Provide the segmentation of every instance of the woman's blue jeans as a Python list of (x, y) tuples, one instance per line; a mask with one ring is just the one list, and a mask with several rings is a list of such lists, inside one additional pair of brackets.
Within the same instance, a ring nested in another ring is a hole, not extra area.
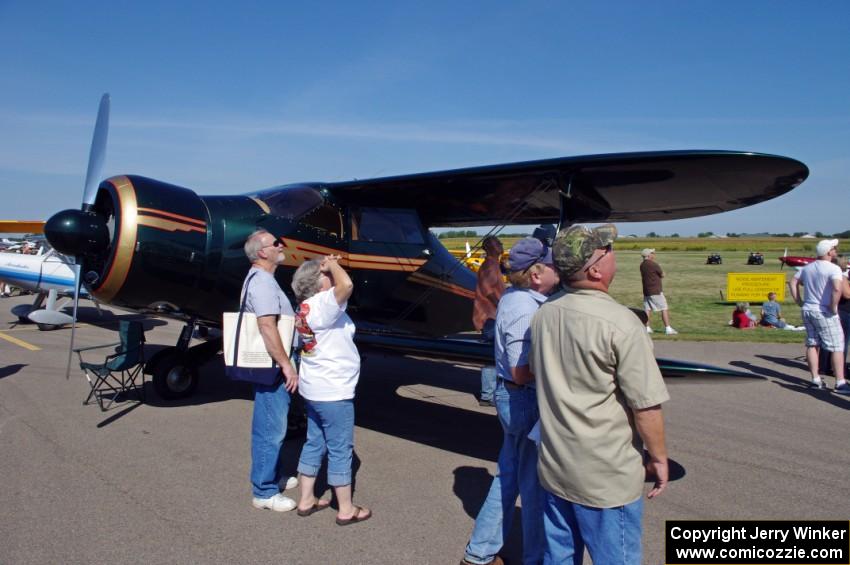
[(354, 408), (353, 399), (334, 401), (312, 401), (305, 399), (305, 403), (308, 421), (307, 439), (302, 449), (297, 471), (304, 475), (313, 477), (317, 476), (325, 455), (328, 455), (328, 484), (333, 487), (345, 486), (352, 483), (352, 471), (354, 416)]

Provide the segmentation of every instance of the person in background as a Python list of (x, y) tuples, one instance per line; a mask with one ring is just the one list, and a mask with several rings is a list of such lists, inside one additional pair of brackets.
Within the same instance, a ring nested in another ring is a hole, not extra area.
[[(477, 331), (481, 331), (483, 339), (488, 341), (493, 339), (496, 314), (498, 303), (505, 290), (501, 269), (501, 258), (503, 251), (503, 246), (500, 240), (494, 236), (486, 236), (483, 241), (482, 246), (485, 252), (485, 259), (478, 271), (475, 297), (473, 305), (473, 324)], [(494, 406), (493, 396), (496, 385), (496, 371), (494, 366), (488, 365), (481, 368), (481, 389), (479, 397), (479, 404), (483, 406)]]
[(791, 295), (802, 308), (803, 321), (807, 332), (806, 347), (806, 357), (812, 379), (809, 386), (819, 389), (825, 388), (819, 373), (819, 358), (821, 349), (829, 352), (836, 381), (834, 392), (841, 394), (850, 394), (850, 385), (845, 381), (844, 366), (844, 355), (845, 339), (838, 315), (838, 305), (845, 286), (844, 277), (840, 267), (833, 262), (837, 255), (838, 238), (818, 242), (816, 249), (817, 260), (810, 263), (796, 273), (791, 284)]
[(647, 316), (646, 333), (652, 333), (651, 322), (651, 315), (653, 311), (660, 311), (666, 335), (674, 335), (679, 334), (670, 324), (668, 305), (662, 290), (662, 281), (664, 274), (660, 266), (655, 260), (655, 249), (643, 249), (641, 253), (643, 260), (640, 266), (641, 279), (644, 298), (644, 308)]
[(794, 331), (805, 329), (787, 323), (781, 315), (781, 305), (776, 299), (776, 293), (771, 291), (768, 295), (768, 301), (762, 304), (761, 312), (760, 325), (765, 326)]
[(757, 327), (755, 317), (751, 312), (749, 308), (749, 303), (745, 302), (737, 302), (732, 315), (731, 325), (736, 328), (741, 329), (751, 329)]

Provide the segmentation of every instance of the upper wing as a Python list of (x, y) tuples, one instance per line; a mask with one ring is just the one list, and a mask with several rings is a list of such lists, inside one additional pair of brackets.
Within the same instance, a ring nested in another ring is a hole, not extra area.
[(671, 151), (599, 155), (561, 158), (329, 184), (324, 187), (339, 201), (364, 206), (416, 208), (426, 226), (458, 226), (555, 223), (560, 219), (560, 194), (564, 194), (565, 218), (570, 222), (649, 221), (678, 219), (720, 213), (768, 200), (790, 191), (808, 177), (808, 168), (801, 162), (781, 156), (729, 151)]

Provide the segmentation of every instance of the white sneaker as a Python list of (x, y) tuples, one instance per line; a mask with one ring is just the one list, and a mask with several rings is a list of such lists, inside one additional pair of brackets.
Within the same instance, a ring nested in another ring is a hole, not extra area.
[(651, 327), (647, 326), (646, 327), (646, 332), (649, 334), (653, 333), (653, 329)]
[(665, 333), (667, 335), (677, 335), (679, 332), (672, 328), (673, 327), (668, 326), (667, 328), (666, 326)]
[(299, 485), (297, 477), (292, 476), (294, 477), (288, 477), (285, 484), (285, 489), (283, 490), (289, 490), (294, 489)]
[(263, 499), (261, 498), (253, 498), (252, 504), (255, 508), (262, 509), (270, 509), (277, 512), (284, 512), (293, 510), (297, 505), (294, 500), (279, 493), (271, 497)]

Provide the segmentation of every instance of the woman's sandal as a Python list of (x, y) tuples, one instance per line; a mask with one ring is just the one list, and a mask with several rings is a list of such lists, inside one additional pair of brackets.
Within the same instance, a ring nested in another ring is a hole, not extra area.
[[(308, 509), (304, 510), (298, 508), (296, 514), (301, 517), (306, 517), (311, 515), (317, 512), (325, 509), (330, 506), (330, 501), (324, 501), (320, 499), (313, 503)], [(319, 504), (322, 502), (328, 502), (325, 504)]]
[(344, 526), (353, 524), (365, 521), (371, 518), (373, 513), (370, 509), (368, 514), (364, 516), (360, 516), (360, 512), (365, 509), (354, 505), (355, 510), (354, 514), (350, 518), (346, 519), (336, 518), (336, 524), (340, 526)]

